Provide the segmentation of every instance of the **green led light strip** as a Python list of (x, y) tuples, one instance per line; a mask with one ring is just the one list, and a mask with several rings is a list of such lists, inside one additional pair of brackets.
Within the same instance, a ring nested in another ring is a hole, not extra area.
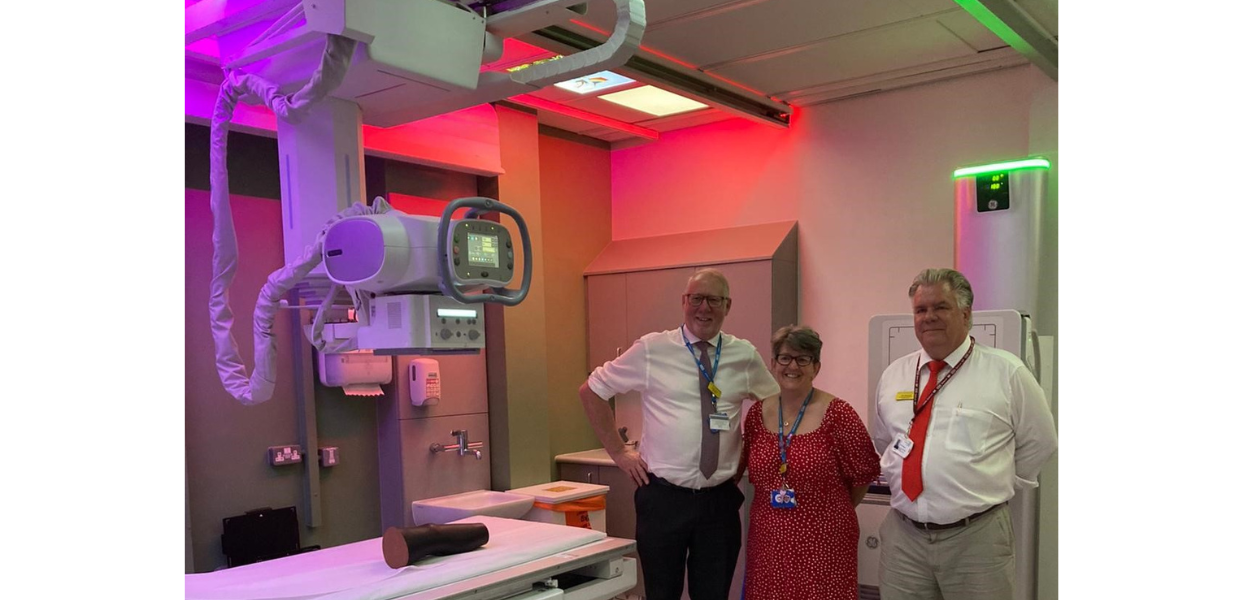
[(1024, 169), (1049, 169), (1050, 165), (1049, 161), (1045, 159), (1028, 159), (959, 169), (954, 172), (953, 178), (958, 178), (993, 172), (1021, 170)]

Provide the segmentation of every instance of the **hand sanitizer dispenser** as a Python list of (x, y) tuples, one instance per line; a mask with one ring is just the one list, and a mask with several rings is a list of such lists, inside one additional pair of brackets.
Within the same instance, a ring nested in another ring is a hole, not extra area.
[(433, 406), (439, 403), (441, 393), (439, 364), (437, 360), (429, 358), (417, 358), (412, 360), (409, 366), (410, 399), (414, 406)]

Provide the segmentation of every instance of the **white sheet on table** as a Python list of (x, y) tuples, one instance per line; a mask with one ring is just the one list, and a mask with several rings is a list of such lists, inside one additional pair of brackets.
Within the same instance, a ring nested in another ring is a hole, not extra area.
[(482, 523), (488, 527), (489, 542), (475, 551), (442, 557), (427, 557), (403, 569), (392, 569), (385, 564), (382, 553), (382, 539), (378, 538), (210, 573), (186, 575), (186, 600), (385, 600), (448, 584), (535, 560), (602, 539), (604, 533), (580, 528), (476, 515), (456, 523)]

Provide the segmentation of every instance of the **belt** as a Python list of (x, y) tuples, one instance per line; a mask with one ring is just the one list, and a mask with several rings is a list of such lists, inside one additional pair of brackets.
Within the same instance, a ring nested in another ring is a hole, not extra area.
[(951, 529), (967, 525), (999, 507), (1006, 505), (1006, 501), (952, 523), (944, 524), (918, 522), (897, 511), (900, 517), (916, 528), (924, 530), (931, 531)]
[(720, 484), (714, 486), (695, 489), (679, 486), (651, 473), (647, 473), (650, 482), (664, 487), (668, 487), (683, 492), (693, 494), (699, 494), (711, 492), (730, 485), (735, 485), (730, 479)]

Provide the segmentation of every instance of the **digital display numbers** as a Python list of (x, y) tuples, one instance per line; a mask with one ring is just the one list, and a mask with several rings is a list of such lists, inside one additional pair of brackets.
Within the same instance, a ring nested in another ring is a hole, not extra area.
[(1010, 208), (1010, 198), (1008, 182), (1009, 172), (992, 172), (977, 175), (976, 180), (977, 212), (987, 212), (1001, 210), (1006, 210)]
[(473, 233), (467, 233), (467, 261), (469, 265), (481, 267), (499, 267), (499, 241), (498, 236)]

